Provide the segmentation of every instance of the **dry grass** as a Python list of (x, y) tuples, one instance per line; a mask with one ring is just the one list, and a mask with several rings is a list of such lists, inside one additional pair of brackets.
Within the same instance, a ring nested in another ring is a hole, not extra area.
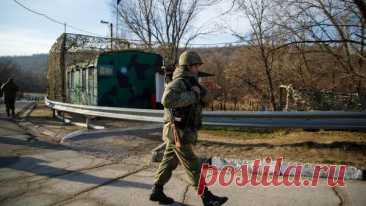
[(357, 142), (366, 143), (366, 132), (358, 132), (336, 131), (332, 131), (322, 130), (314, 132), (305, 131), (301, 129), (297, 129), (259, 130), (251, 130), (229, 129), (216, 129), (212, 130), (204, 129), (199, 132), (200, 139), (204, 140), (217, 141), (228, 141), (234, 143), (245, 143), (243, 144), (258, 143), (285, 144), (312, 141), (322, 143), (330, 143), (338, 141)]
[(46, 106), (47, 105), (41, 104), (37, 104), (37, 107), (31, 112), (30, 117), (49, 118), (51, 118), (53, 114), (51, 109)]
[(362, 168), (366, 168), (366, 132), (329, 131), (321, 130), (317, 132), (309, 132), (297, 129), (295, 130), (250, 130), (228, 129), (219, 129), (211, 130), (205, 129), (199, 132), (200, 137), (200, 141), (196, 147), (197, 153), (200, 155), (219, 156), (227, 158), (244, 159), (251, 159), (262, 158), (269, 156), (275, 158), (280, 156), (284, 157), (286, 161), (294, 161), (316, 163), (329, 163), (353, 165)]

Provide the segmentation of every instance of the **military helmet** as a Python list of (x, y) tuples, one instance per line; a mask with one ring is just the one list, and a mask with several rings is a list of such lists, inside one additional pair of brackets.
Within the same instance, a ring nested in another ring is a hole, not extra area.
[(180, 55), (179, 62), (179, 66), (188, 66), (198, 64), (203, 64), (203, 62), (200, 56), (196, 52), (192, 51), (185, 51)]

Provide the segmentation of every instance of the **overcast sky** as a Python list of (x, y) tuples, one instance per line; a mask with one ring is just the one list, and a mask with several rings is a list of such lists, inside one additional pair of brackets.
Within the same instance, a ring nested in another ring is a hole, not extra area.
[[(33, 14), (20, 6), (12, 0), (0, 0), (0, 56), (9, 55), (28, 55), (38, 53), (48, 53), (52, 44), (54, 43), (57, 37), (63, 33), (64, 27), (49, 20), (41, 16)], [(59, 21), (67, 23), (74, 26), (103, 36), (107, 36), (107, 26), (99, 22), (103, 20), (115, 22), (115, 17), (112, 11), (111, 5), (118, 0), (22, 0), (17, 0), (32, 9), (45, 14)], [(209, 30), (217, 30), (216, 32), (206, 36), (198, 38), (194, 43), (209, 43), (232, 42), (238, 40), (232, 36), (231, 32), (220, 27), (223, 26), (234, 29), (239, 32), (244, 33), (248, 31), (248, 24), (245, 18), (241, 16), (227, 15), (225, 16), (219, 15), (226, 10), (228, 6), (224, 3), (206, 10), (200, 14), (195, 23), (198, 27), (205, 27)], [(84, 33), (68, 27), (66, 32), (75, 33)]]

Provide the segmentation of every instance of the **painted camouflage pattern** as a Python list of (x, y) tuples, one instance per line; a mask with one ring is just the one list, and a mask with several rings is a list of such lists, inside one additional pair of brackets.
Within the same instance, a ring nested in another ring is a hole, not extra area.
[(103, 106), (135, 108), (153, 109), (156, 107), (155, 92), (155, 73), (161, 70), (162, 62), (162, 57), (156, 54), (135, 50), (127, 50), (123, 51), (102, 53), (92, 62), (79, 63), (68, 67), (66, 74), (67, 88), (67, 98), (70, 103), (78, 104)]
[[(98, 105), (103, 106), (137, 108), (152, 109), (156, 108), (155, 89), (155, 73), (160, 71), (162, 64), (162, 58), (160, 55), (136, 50), (128, 50), (124, 51), (105, 53), (100, 55), (97, 62), (98, 78), (98, 87), (97, 85), (98, 93)], [(113, 70), (111, 75), (102, 75), (101, 70), (106, 67)]]

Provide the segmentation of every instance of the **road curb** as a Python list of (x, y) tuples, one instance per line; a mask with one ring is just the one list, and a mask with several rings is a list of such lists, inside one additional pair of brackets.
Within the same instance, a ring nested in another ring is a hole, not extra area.
[(34, 102), (30, 102), (29, 104), (24, 107), (19, 111), (18, 111), (16, 115), (21, 118), (23, 119), (27, 118), (30, 114), (35, 108), (38, 105)]

